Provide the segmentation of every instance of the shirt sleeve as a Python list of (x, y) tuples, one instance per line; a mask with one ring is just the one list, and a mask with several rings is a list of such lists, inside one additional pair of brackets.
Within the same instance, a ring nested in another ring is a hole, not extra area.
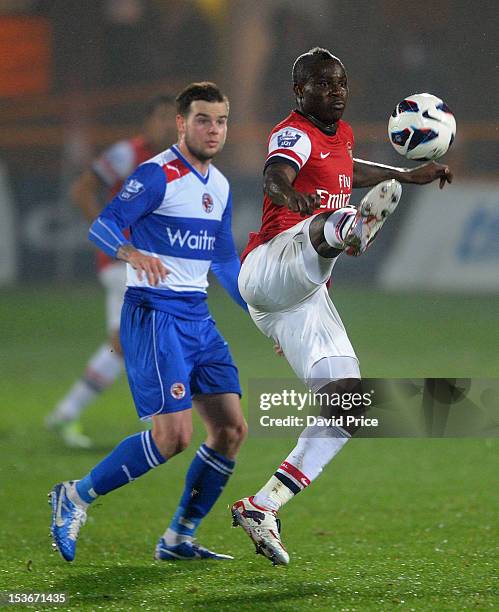
[(247, 306), (240, 294), (238, 286), (238, 277), (240, 269), (240, 261), (235, 246), (232, 234), (231, 226), (232, 216), (232, 195), (229, 193), (228, 201), (224, 212), (222, 218), (221, 226), (217, 234), (215, 244), (215, 250), (211, 265), (211, 270), (216, 276), (220, 283), (235, 302), (239, 304), (244, 310), (247, 310)]
[(136, 165), (136, 157), (134, 148), (129, 141), (120, 141), (102, 152), (98, 158), (92, 163), (92, 169), (102, 182), (109, 188), (113, 187), (116, 183), (124, 180), (134, 169)]
[(131, 226), (140, 218), (152, 212), (162, 203), (166, 189), (167, 182), (165, 174), (159, 165), (151, 163), (146, 163), (138, 167), (135, 171), (125, 182), (119, 194), (113, 198), (89, 228), (89, 239), (108, 255), (115, 257), (119, 247), (130, 243), (123, 234), (122, 230)]
[(216, 276), (221, 285), (234, 301), (246, 311), (248, 310), (247, 304), (243, 299), (239, 291), (238, 284), (238, 278), (240, 270), (240, 261), (238, 256), (228, 261), (218, 263), (212, 262), (211, 269)]
[(290, 164), (298, 173), (309, 159), (311, 152), (311, 142), (309, 136), (303, 131), (293, 127), (288, 126), (280, 129), (272, 134), (269, 140), (268, 153), (265, 164), (265, 168), (272, 163), (281, 162)]
[(229, 194), (227, 204), (223, 213), (220, 227), (216, 236), (215, 246), (212, 261), (218, 263), (230, 260), (238, 257), (232, 234), (232, 195), (230, 191)]

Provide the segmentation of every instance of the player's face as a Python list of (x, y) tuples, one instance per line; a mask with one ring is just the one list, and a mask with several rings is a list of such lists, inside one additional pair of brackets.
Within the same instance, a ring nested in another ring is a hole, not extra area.
[(149, 141), (158, 152), (166, 148), (171, 140), (173, 131), (172, 108), (165, 104), (159, 104), (145, 121), (145, 132), (147, 140)]
[(294, 89), (297, 96), (300, 110), (311, 115), (326, 124), (336, 123), (341, 117), (345, 108), (348, 96), (348, 90), (347, 77), (343, 67), (338, 62), (326, 60), (317, 63), (311, 67), (308, 78), (304, 84), (296, 85)]
[(227, 131), (228, 109), (224, 102), (211, 102), (196, 100), (191, 103), (190, 111), (186, 117), (177, 115), (177, 125), (180, 141), (184, 141), (185, 145), (191, 154), (203, 162), (210, 160), (223, 148), (226, 139)]

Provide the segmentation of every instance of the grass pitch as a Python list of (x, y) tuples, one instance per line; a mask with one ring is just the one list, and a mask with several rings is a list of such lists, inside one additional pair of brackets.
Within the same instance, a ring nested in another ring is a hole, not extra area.
[[(183, 484), (183, 475), (203, 434), (199, 421), (192, 447), (161, 468), (95, 503), (80, 537), (76, 561), (70, 565), (51, 552), (46, 494), (56, 481), (82, 476), (120, 440), (139, 429), (124, 377), (84, 414), (84, 426), (97, 444), (92, 451), (70, 451), (42, 427), (44, 416), (80, 373), (87, 358), (103, 339), (102, 294), (94, 288), (29, 290), (2, 290), (0, 303), (2, 375), (0, 437), (1, 526), (0, 535), (0, 592), (67, 592), (70, 601), (62, 609), (113, 610), (383, 610), (475, 610), (499, 608), (494, 579), (497, 568), (498, 440), (352, 440), (315, 483), (282, 511), (283, 538), (291, 554), (291, 566), (274, 568), (262, 557), (255, 556), (251, 544), (241, 529), (231, 529), (227, 505), (238, 497), (255, 492), (294, 445), (294, 439), (248, 439), (240, 455), (236, 472), (198, 534), (201, 543), (237, 557), (234, 562), (153, 563), (153, 548), (175, 509)], [(364, 376), (407, 377), (496, 377), (499, 372), (498, 299), (396, 295), (339, 289), (334, 298), (358, 353)], [(243, 386), (248, 378), (291, 377), (286, 361), (273, 355), (271, 343), (261, 336), (248, 319), (214, 287), (211, 307), (239, 365)]]

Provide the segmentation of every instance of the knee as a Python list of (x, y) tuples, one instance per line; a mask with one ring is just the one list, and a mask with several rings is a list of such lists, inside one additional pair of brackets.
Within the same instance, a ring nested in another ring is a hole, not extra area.
[(218, 427), (213, 433), (214, 440), (216, 448), (224, 455), (235, 456), (240, 448), (247, 435), (248, 429), (247, 422), (243, 419), (242, 421), (236, 424), (229, 424)]
[(236, 425), (227, 427), (224, 435), (229, 444), (237, 450), (238, 450), (244, 441), (247, 436), (248, 430), (248, 426), (244, 418), (241, 422)]
[(188, 447), (190, 443), (192, 435), (192, 429), (186, 429), (174, 431), (163, 429), (153, 427), (152, 436), (156, 446), (163, 457), (166, 459), (170, 458), (180, 453)]

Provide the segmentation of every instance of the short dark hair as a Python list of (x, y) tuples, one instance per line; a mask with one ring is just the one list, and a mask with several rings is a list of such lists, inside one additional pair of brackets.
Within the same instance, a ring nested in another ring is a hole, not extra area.
[(158, 95), (149, 101), (145, 109), (144, 113), (144, 117), (147, 118), (151, 116), (155, 112), (158, 107), (163, 106), (169, 106), (173, 105), (174, 101), (173, 96), (165, 95)]
[(180, 92), (175, 99), (177, 114), (186, 116), (189, 112), (192, 101), (200, 100), (210, 102), (224, 102), (229, 109), (229, 101), (226, 95), (223, 94), (215, 83), (205, 81), (207, 82), (201, 82), (191, 83)]
[(327, 49), (319, 47), (315, 47), (299, 56), (294, 62), (292, 70), (293, 85), (304, 83), (308, 77), (312, 66), (321, 61), (328, 60), (332, 60), (336, 62), (344, 68), (343, 64), (339, 58), (334, 55)]

